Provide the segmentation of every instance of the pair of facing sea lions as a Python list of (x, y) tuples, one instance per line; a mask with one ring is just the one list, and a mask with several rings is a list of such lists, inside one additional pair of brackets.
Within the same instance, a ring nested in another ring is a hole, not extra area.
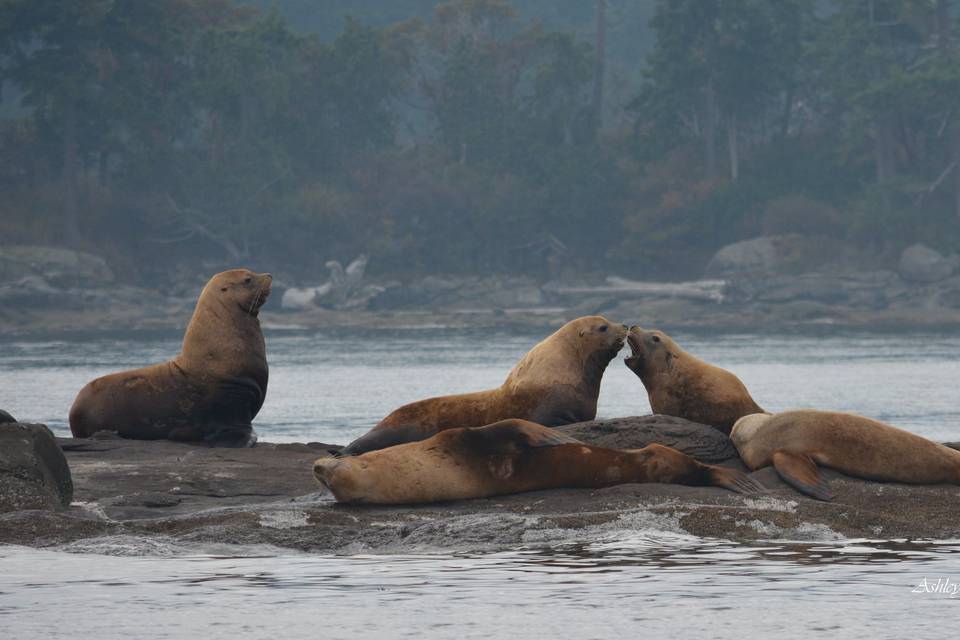
[(314, 464), (315, 477), (341, 502), (374, 503), (418, 503), (490, 496), (561, 487), (601, 487), (630, 482), (658, 482), (720, 487), (747, 493), (762, 490), (761, 486), (738, 470), (701, 463), (675, 449), (655, 444), (640, 449), (620, 450), (591, 446), (549, 428), (595, 418), (602, 374), (629, 336), (640, 331), (596, 315), (572, 320), (529, 351), (510, 372), (502, 385), (492, 390), (426, 399), (400, 407), (334, 457), (319, 458)]
[[(789, 483), (816, 497), (829, 497), (816, 469), (817, 463), (863, 477), (917, 483), (960, 482), (960, 453), (904, 431), (858, 416), (817, 412), (793, 412), (776, 416), (749, 415), (762, 412), (736, 376), (688, 355), (662, 332), (630, 329), (597, 316), (573, 320), (531, 350), (497, 390), (428, 400), (401, 407), (345, 450), (357, 459), (319, 459), (314, 473), (342, 499), (353, 501), (420, 501), (505, 493), (564, 486), (603, 486), (624, 482), (651, 481), (707, 484), (748, 491), (758, 486), (738, 471), (705, 465), (659, 444), (630, 452), (591, 447), (522, 419), (496, 423), (504, 418), (526, 418), (554, 426), (595, 418), (601, 374), (628, 338), (633, 354), (624, 361), (644, 382), (654, 411), (713, 425), (726, 433), (738, 418), (748, 414), (734, 429), (732, 437), (747, 465), (753, 469), (773, 464)], [(71, 431), (82, 438), (101, 430), (114, 430), (124, 437), (143, 439), (165, 438), (232, 446), (249, 446), (257, 440), (250, 424), (264, 402), (268, 373), (264, 341), (257, 315), (270, 293), (271, 276), (238, 269), (216, 275), (203, 289), (185, 335), (181, 353), (171, 362), (98, 378), (83, 388), (70, 411)], [(372, 491), (370, 481), (379, 479), (380, 495)], [(453, 493), (430, 491), (430, 482)]]

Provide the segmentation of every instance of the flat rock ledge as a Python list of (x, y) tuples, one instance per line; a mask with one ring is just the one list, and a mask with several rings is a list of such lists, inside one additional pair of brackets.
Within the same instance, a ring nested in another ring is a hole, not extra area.
[[(312, 462), (335, 446), (319, 443), (297, 444), (262, 443), (252, 449), (215, 449), (165, 441), (149, 442), (114, 439), (58, 439), (73, 472), (74, 500), (67, 510), (31, 510), (0, 514), (0, 543), (112, 552), (111, 540), (139, 540), (148, 549), (153, 542), (192, 549), (229, 544), (256, 548), (269, 547), (319, 553), (390, 553), (474, 551), (614, 539), (650, 529), (741, 541), (774, 540), (825, 540), (845, 538), (896, 539), (954, 539), (960, 536), (960, 522), (956, 517), (960, 487), (865, 482), (827, 470), (837, 500), (829, 504), (809, 499), (782, 483), (771, 468), (752, 474), (770, 490), (760, 495), (742, 496), (718, 488), (652, 484), (631, 484), (596, 490), (558, 490), (420, 506), (345, 506), (335, 504), (330, 495), (319, 492), (311, 473)], [(576, 424), (563, 429), (586, 441), (639, 447), (659, 421), (681, 447), (695, 443), (707, 457), (719, 451), (703, 442), (729, 443), (723, 435), (707, 427), (660, 416)], [(720, 463), (741, 468), (739, 460), (730, 457)], [(698, 433), (697, 439), (676, 436), (686, 430)]]

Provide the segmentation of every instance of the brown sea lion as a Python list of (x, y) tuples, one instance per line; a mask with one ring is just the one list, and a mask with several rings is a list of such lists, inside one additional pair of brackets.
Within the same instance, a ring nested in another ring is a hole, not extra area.
[(235, 269), (218, 274), (209, 281), (202, 291), (184, 337), (181, 354), (169, 362), (97, 378), (81, 389), (68, 416), (74, 437), (88, 437), (99, 430), (113, 430), (123, 437), (135, 439), (163, 439), (204, 442), (221, 446), (250, 446), (257, 441), (251, 423), (265, 400), (268, 378), (265, 344), (257, 313), (270, 293), (272, 278), (269, 274), (256, 274), (244, 269)]
[(652, 444), (641, 449), (621, 450), (591, 446), (541, 425), (523, 420), (510, 419), (481, 427), (447, 429), (425, 440), (403, 444), (351, 457), (323, 457), (314, 462), (314, 474), (318, 481), (332, 492), (338, 502), (378, 504), (426, 503), (492, 496), (555, 488), (597, 488), (619, 484), (653, 482), (722, 487), (744, 494), (763, 490), (758, 483), (736, 469), (703, 464), (686, 455), (662, 445)]
[(366, 434), (355, 440), (341, 451), (341, 455), (355, 455), (407, 442), (423, 440), (446, 428), (483, 426), (508, 418), (526, 419), (549, 426), (554, 426), (594, 419), (602, 376), (608, 364), (622, 347), (627, 330), (626, 325), (612, 323), (601, 316), (589, 316), (572, 320), (535, 346), (516, 364), (500, 387), (486, 391), (430, 398), (402, 406), (388, 415)]
[(818, 465), (831, 468), (851, 476), (880, 481), (892, 481), (915, 484), (960, 484), (960, 452), (911, 433), (869, 418), (847, 413), (807, 410), (800, 410), (773, 414), (755, 414), (739, 418), (730, 435), (745, 464), (754, 470), (773, 465), (783, 480), (803, 493), (822, 500), (834, 499), (828, 485), (818, 469)]
[(654, 413), (673, 416), (712, 426), (728, 434), (738, 418), (743, 416), (764, 411), (752, 398), (743, 383), (731, 372), (709, 364), (687, 353), (662, 331), (654, 330), (645, 331), (638, 326), (632, 326), (627, 337), (632, 353), (624, 362), (641, 380), (648, 393), (649, 402)]

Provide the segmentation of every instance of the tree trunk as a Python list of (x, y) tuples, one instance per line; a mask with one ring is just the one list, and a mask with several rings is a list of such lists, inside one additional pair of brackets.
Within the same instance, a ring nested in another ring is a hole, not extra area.
[(883, 183), (891, 179), (895, 173), (894, 143), (893, 120), (888, 114), (878, 118), (875, 124), (875, 148), (876, 178), (879, 183)]
[(784, 102), (784, 108), (782, 113), (779, 133), (781, 140), (785, 140), (788, 134), (792, 115), (792, 108), (794, 97), (794, 85), (791, 83), (785, 93)]
[(78, 221), (77, 184), (78, 162), (76, 122), (76, 100), (70, 96), (64, 106), (63, 127), (63, 169), (62, 173), (63, 193), (63, 224), (64, 238), (67, 243), (74, 243), (79, 237)]
[(727, 124), (728, 149), (729, 155), (731, 179), (735, 181), (739, 176), (739, 157), (738, 142), (737, 123), (736, 116), (732, 115), (728, 117)]
[(708, 82), (705, 93), (704, 136), (705, 164), (706, 179), (713, 180), (716, 175), (716, 150), (715, 141), (716, 119), (716, 99), (713, 84), (712, 77)]
[(953, 182), (954, 210), (956, 218), (960, 221), (960, 130), (956, 130), (952, 135), (952, 159), (954, 163), (953, 178)]
[(596, 57), (593, 84), (593, 89), (591, 109), (593, 114), (595, 130), (599, 130), (602, 126), (603, 116), (603, 93), (605, 68), (606, 12), (606, 0), (597, 0), (596, 9)]

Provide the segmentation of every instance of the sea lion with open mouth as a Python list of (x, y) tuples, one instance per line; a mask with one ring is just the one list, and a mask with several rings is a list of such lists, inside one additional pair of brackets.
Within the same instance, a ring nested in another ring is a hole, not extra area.
[(738, 418), (743, 416), (764, 411), (753, 399), (744, 385), (733, 373), (705, 362), (687, 353), (662, 331), (654, 330), (645, 331), (638, 326), (632, 326), (627, 337), (632, 353), (623, 361), (641, 380), (646, 389), (651, 407), (655, 413), (673, 416), (714, 427), (728, 434)]

